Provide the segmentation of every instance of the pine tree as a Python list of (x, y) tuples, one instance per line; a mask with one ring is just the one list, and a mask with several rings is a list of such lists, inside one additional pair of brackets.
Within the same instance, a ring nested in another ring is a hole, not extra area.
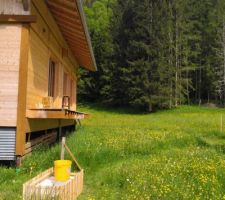
[(83, 100), (100, 101), (110, 101), (111, 97), (111, 89), (112, 69), (113, 63), (111, 62), (112, 58), (113, 51), (112, 38), (110, 34), (109, 26), (110, 20), (112, 14), (112, 10), (111, 8), (114, 3), (114, 0), (101, 0), (95, 1), (85, 1), (85, 12), (87, 16), (89, 29), (96, 61), (98, 69), (98, 72), (90, 72), (81, 69), (80, 74), (82, 78), (79, 82), (79, 91), (78, 97)]
[(215, 85), (215, 92), (221, 105), (224, 105), (225, 101), (225, 2), (221, 0), (218, 0), (215, 5), (215, 9), (211, 16), (211, 20), (213, 23), (211, 24), (214, 35), (214, 43), (213, 47), (214, 53), (214, 60), (213, 58), (215, 68), (214, 70), (216, 77), (214, 81)]
[(110, 104), (143, 108), (150, 111), (159, 108), (177, 106), (181, 104), (195, 102), (200, 104), (205, 101), (209, 102), (217, 98), (221, 103), (225, 103), (225, 11), (224, 0), (160, 0), (156, 1), (152, 0), (145, 0), (141, 1), (135, 0), (96, 0), (88, 1), (86, 11), (93, 44), (96, 55), (97, 64), (99, 69), (97, 73), (82, 72), (84, 79), (82, 77), (80, 94), (94, 101), (103, 101)]

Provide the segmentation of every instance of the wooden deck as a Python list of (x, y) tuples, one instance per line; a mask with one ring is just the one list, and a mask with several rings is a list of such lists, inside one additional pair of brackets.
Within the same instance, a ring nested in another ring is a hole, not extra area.
[(89, 115), (86, 113), (79, 112), (67, 109), (62, 109), (46, 108), (40, 109), (31, 109), (27, 110), (26, 115), (27, 118), (30, 119), (75, 119), (73, 120), (80, 119), (84, 119), (88, 117)]

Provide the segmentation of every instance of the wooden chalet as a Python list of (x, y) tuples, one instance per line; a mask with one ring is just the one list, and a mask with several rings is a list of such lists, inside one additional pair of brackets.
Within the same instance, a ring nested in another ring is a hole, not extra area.
[(78, 68), (82, 67), (92, 71), (96, 71), (96, 65), (82, 7), (81, 0), (0, 0), (0, 160), (18, 160), (26, 154), (30, 152), (35, 144), (52, 142), (60, 133), (62, 128), (74, 126), (76, 119), (82, 118), (86, 115), (76, 111), (76, 98), (77, 76)]

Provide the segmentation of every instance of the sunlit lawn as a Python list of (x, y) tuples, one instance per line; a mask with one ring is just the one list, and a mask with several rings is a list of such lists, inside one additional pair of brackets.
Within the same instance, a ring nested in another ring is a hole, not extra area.
[[(93, 199), (98, 200), (104, 199), (108, 200), (113, 199), (139, 199), (137, 200), (148, 199), (225, 199), (225, 158), (223, 142), (223, 133), (220, 133), (220, 116), (225, 110), (201, 108), (185, 106), (169, 111), (163, 111), (152, 114), (139, 114), (117, 109), (105, 109), (94, 106), (80, 106), (79, 110), (91, 113), (92, 117), (82, 123), (82, 127), (78, 127), (76, 134), (70, 135), (67, 139), (68, 145), (72, 150), (85, 170), (85, 180), (84, 191), (79, 200)], [(59, 144), (49, 149), (44, 149), (37, 151), (30, 157), (25, 160), (23, 167), (19, 171), (12, 168), (7, 169), (4, 167), (0, 168), (0, 199), (21, 199), (22, 189), (22, 183), (44, 170), (52, 166), (54, 160), (59, 157)], [(219, 138), (219, 146), (208, 145), (204, 140), (212, 137)]]

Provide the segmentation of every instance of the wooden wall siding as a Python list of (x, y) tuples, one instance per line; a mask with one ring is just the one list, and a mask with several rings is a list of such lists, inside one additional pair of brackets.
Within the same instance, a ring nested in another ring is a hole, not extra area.
[(0, 0), (0, 14), (11, 15), (29, 15), (30, 13), (30, 11), (24, 11), (22, 0)]
[(0, 25), (0, 126), (16, 126), (17, 107), (18, 87), (18, 79), (19, 61), (20, 53), (21, 31), (21, 25)]
[(77, 94), (76, 96), (77, 92), (77, 80), (75, 77), (75, 80), (73, 82), (73, 89), (74, 93), (73, 97), (74, 97), (73, 101), (73, 105), (72, 106), (75, 111), (77, 108)]
[(55, 82), (54, 95), (55, 93), (53, 105), (55, 107), (61, 107), (62, 103), (63, 89), (63, 68), (62, 64), (59, 63), (57, 64), (56, 65)]
[(48, 96), (48, 73), (49, 55), (49, 51), (48, 49), (33, 30), (31, 28), (30, 35), (30, 50), (28, 60), (28, 78), (27, 99), (27, 108), (35, 108), (37, 103), (42, 103), (42, 98)]
[(76, 95), (75, 95), (77, 90), (76, 89), (76, 85), (77, 87), (76, 83), (76, 79), (72, 79), (70, 82), (71, 86), (70, 85), (71, 89), (70, 91), (71, 101), (71, 108), (72, 110), (76, 110)]
[[(49, 12), (48, 15), (45, 11), (45, 9), (39, 10), (39, 2), (44, 2), (41, 0), (38, 1), (32, 1), (36, 3), (31, 4), (31, 13), (37, 16), (37, 23), (31, 24), (30, 37), (30, 46), (28, 64), (28, 77), (27, 100), (27, 109), (32, 108), (36, 108), (38, 104), (42, 103), (43, 97), (48, 97), (48, 73), (49, 61), (50, 57), (56, 64), (57, 71), (56, 76), (57, 81), (55, 91), (57, 95), (54, 99), (53, 106), (56, 108), (61, 108), (62, 104), (63, 88), (63, 75), (65, 71), (71, 79), (76, 79), (76, 73), (78, 66), (70, 56), (62, 56), (62, 50), (64, 47), (68, 48), (66, 43), (56, 34), (59, 31), (56, 24), (53, 20), (50, 24), (48, 19)], [(75, 99), (76, 91), (74, 86), (73, 99)], [(73, 109), (77, 108), (74, 104)]]
[[(78, 69), (78, 64), (73, 54), (69, 48), (67, 43), (57, 25), (49, 10), (46, 5), (45, 1), (43, 0), (32, 0), (31, 10), (31, 14), (35, 16), (38, 12), (38, 18), (39, 22), (40, 20), (44, 22), (48, 28), (50, 31), (51, 29), (50, 41), (52, 41), (52, 37), (54, 38), (60, 47), (65, 48), (63, 49), (68, 49), (68, 57), (64, 58), (62, 63), (66, 66), (69, 65), (73, 65), (74, 68), (73, 71)], [(62, 54), (62, 50), (60, 50), (60, 54)], [(33, 28), (35, 25), (36, 24), (32, 24)], [(38, 25), (40, 29), (42, 27)], [(54, 51), (54, 48), (52, 48), (52, 51)], [(69, 67), (68, 70), (70, 70)]]

